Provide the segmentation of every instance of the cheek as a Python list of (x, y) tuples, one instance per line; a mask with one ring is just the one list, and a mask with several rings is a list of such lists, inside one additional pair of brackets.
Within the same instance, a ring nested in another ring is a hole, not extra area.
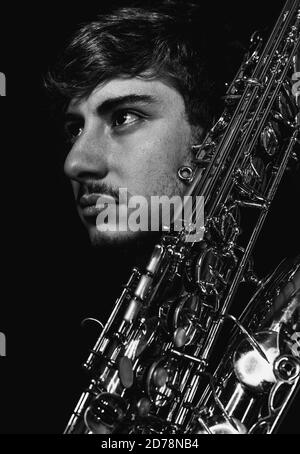
[(188, 145), (191, 137), (190, 126), (186, 124), (182, 117), (176, 121), (161, 121), (151, 124), (149, 128), (141, 130), (127, 141), (122, 154), (118, 153), (118, 159), (114, 163), (118, 177), (119, 183), (128, 188), (130, 192), (137, 194), (151, 194), (156, 189), (174, 186), (178, 169), (185, 161), (187, 154)]
[(178, 157), (174, 153), (176, 144), (169, 142), (165, 142), (160, 140), (144, 146), (140, 151), (138, 159), (128, 160), (126, 164), (128, 172), (124, 176), (124, 182), (126, 179), (126, 185), (131, 193), (148, 196), (149, 195), (170, 195), (177, 186), (177, 171), (180, 166)]
[(139, 141), (139, 145), (136, 153), (133, 153), (132, 157), (131, 166), (140, 168), (142, 172), (147, 174), (151, 171), (161, 175), (170, 172), (177, 172), (178, 168), (183, 162), (187, 154), (187, 150), (190, 136), (189, 129), (178, 122), (176, 124), (168, 125), (164, 125), (151, 131)]
[(186, 135), (182, 133), (174, 132), (174, 134), (169, 133), (158, 139), (154, 140), (150, 146), (145, 151), (144, 157), (146, 164), (144, 172), (152, 188), (155, 184), (157, 188), (172, 185), (174, 180), (176, 180), (177, 172), (180, 166), (184, 164), (188, 146)]

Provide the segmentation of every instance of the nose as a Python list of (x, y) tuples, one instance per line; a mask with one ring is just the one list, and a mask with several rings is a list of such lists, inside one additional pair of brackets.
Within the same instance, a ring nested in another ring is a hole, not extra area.
[(107, 152), (106, 147), (101, 139), (100, 135), (93, 131), (83, 131), (76, 141), (73, 145), (66, 158), (64, 165), (64, 171), (67, 177), (80, 183), (82, 183), (87, 179), (102, 179), (107, 175), (108, 171)]

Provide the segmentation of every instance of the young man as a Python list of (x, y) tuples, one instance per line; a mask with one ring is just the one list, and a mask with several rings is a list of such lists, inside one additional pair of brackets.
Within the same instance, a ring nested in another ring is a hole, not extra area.
[[(157, 9), (124, 8), (99, 17), (97, 21), (83, 26), (67, 47), (57, 68), (49, 77), (50, 87), (63, 96), (65, 111), (65, 129), (69, 142), (64, 169), (71, 182), (79, 215), (88, 232), (92, 244), (96, 246), (133, 244), (143, 237), (151, 237), (151, 198), (165, 196), (169, 201), (175, 196), (183, 197), (186, 187), (184, 173), (193, 171), (193, 151), (211, 122), (216, 110), (217, 98), (211, 52), (206, 46), (207, 37), (202, 37), (196, 25), (197, 21), (191, 22), (189, 14), (175, 8), (175, 3), (170, 2), (167, 6)], [(128, 221), (133, 213), (133, 198), (138, 198), (140, 211), (150, 220), (141, 220), (145, 228), (130, 228)], [(117, 208), (117, 216), (106, 220), (106, 229), (99, 213), (110, 204)]]
[[(49, 86), (62, 96), (65, 116), (65, 129), (69, 142), (64, 168), (66, 175), (70, 179), (79, 216), (87, 230), (92, 244), (113, 249), (134, 248), (133, 261), (137, 261), (139, 257), (147, 258), (147, 240), (156, 232), (129, 228), (129, 220), (133, 212), (132, 200), (138, 198), (141, 206), (141, 216), (147, 214), (153, 220), (151, 200), (157, 196), (166, 198), (183, 197), (194, 166), (194, 151), (213, 122), (213, 117), (217, 115), (219, 94), (215, 82), (217, 78), (214, 62), (220, 63), (220, 55), (215, 52), (206, 28), (199, 27), (199, 22), (191, 20), (192, 13), (176, 9), (172, 1), (158, 9), (120, 8), (81, 28), (66, 49), (57, 68), (49, 77)], [(134, 344), (136, 338), (123, 341), (121, 327), (116, 338), (117, 347), (110, 349), (111, 335), (104, 341), (94, 355), (106, 357), (106, 348), (114, 361), (103, 363), (102, 375), (97, 385), (99, 394), (95, 401), (95, 420), (106, 406), (116, 414), (123, 413), (115, 394), (133, 386), (133, 363), (139, 354), (138, 347), (144, 348), (159, 324), (156, 319), (153, 326), (145, 324), (145, 339)], [(170, 329), (170, 340), (178, 349), (193, 342), (194, 295), (183, 293), (176, 320)], [(147, 291), (148, 273), (140, 279), (120, 325), (133, 323)], [(172, 368), (167, 361), (163, 368), (153, 362), (153, 373), (144, 377), (148, 387), (163, 388), (168, 380), (168, 370)], [(226, 286), (226, 280), (216, 265), (216, 274), (210, 262), (214, 257), (212, 252), (206, 262), (208, 279), (212, 277), (211, 287), (217, 291), (218, 279)], [(117, 214), (105, 220), (100, 214), (110, 206), (117, 207)], [(104, 416), (104, 423), (95, 429), (95, 433), (105, 433), (108, 423)], [(166, 325), (173, 322), (173, 306), (164, 321)], [(116, 282), (120, 275), (119, 270), (124, 264), (116, 264)], [(136, 405), (144, 410), (142, 393)], [(170, 393), (176, 388), (171, 379)], [(216, 296), (216, 307), (220, 302)]]
[[(96, 268), (98, 272), (97, 282), (90, 277), (82, 282), (85, 296), (79, 303), (88, 311), (95, 288), (101, 288), (101, 295), (97, 294), (97, 301), (94, 305), (94, 314), (104, 322), (121, 290), (120, 286), (128, 280), (129, 272), (133, 265), (146, 264), (159, 234), (158, 230), (123, 228), (133, 213), (132, 200), (139, 198), (142, 216), (148, 214), (148, 227), (156, 214), (151, 211), (151, 201), (155, 197), (163, 197), (168, 201), (177, 196), (182, 198), (188, 186), (184, 173), (193, 171), (195, 165), (193, 161), (195, 149), (212, 123), (220, 104), (216, 86), (215, 55), (207, 42), (209, 37), (199, 30), (199, 21), (190, 19), (193, 9), (189, 12), (176, 8), (176, 2), (168, 2), (165, 6), (158, 8), (122, 8), (101, 16), (94, 22), (86, 24), (80, 29), (66, 48), (57, 66), (48, 77), (48, 87), (59, 96), (65, 120), (65, 130), (68, 141), (64, 166), (65, 173), (71, 182), (78, 214), (98, 255)], [(117, 217), (108, 220), (104, 230), (100, 215), (107, 206), (117, 206)], [(90, 260), (87, 269), (95, 268)], [(80, 292), (81, 283), (74, 283)], [(83, 269), (87, 263), (81, 263)]]

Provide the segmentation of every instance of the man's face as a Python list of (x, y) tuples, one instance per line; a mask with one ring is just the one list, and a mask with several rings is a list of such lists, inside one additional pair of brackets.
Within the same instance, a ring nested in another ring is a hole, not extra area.
[[(136, 238), (140, 233), (111, 227), (104, 232), (99, 230), (99, 210), (96, 206), (99, 196), (105, 196), (102, 200), (109, 203), (118, 201), (120, 210), (127, 208), (132, 196), (143, 196), (145, 201), (150, 203), (150, 196), (166, 196), (183, 195), (185, 185), (178, 179), (177, 172), (179, 167), (190, 163), (190, 149), (192, 142), (192, 129), (187, 119), (183, 97), (176, 89), (161, 80), (149, 80), (136, 77), (113, 79), (98, 86), (87, 99), (72, 100), (67, 109), (66, 128), (71, 138), (72, 145), (65, 162), (65, 172), (71, 181), (79, 215), (87, 229), (92, 243), (96, 245), (108, 243), (119, 243)], [(127, 188), (129, 198), (118, 200), (117, 196), (120, 188)], [(114, 221), (118, 224), (119, 218)]]

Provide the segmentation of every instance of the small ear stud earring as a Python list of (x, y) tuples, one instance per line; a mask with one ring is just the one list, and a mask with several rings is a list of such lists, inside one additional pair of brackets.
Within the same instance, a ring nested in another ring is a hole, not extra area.
[(183, 166), (178, 169), (178, 176), (180, 180), (186, 183), (188, 183), (192, 180), (193, 174), (194, 173), (192, 168), (188, 166)]
[[(194, 170), (189, 166), (183, 166), (179, 168), (178, 172), (178, 176), (180, 180), (186, 183), (190, 183), (192, 181), (194, 173)], [(201, 144), (191, 145), (191, 149), (194, 155), (195, 154), (196, 154), (201, 147)]]

